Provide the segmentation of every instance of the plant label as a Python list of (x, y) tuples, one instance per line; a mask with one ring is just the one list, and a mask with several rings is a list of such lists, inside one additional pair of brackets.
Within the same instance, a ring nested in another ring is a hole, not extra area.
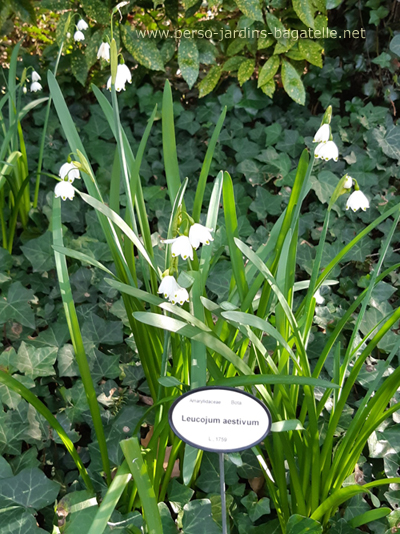
[(204, 387), (190, 391), (175, 400), (169, 411), (169, 423), (175, 434), (183, 441), (196, 448), (212, 452), (234, 452), (247, 449), (261, 442), (271, 430), (271, 416), (269, 411), (257, 398), (243, 391), (226, 387)]

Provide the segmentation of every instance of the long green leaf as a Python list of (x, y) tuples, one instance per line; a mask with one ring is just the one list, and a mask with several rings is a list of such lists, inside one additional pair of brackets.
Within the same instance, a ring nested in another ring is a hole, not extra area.
[(148, 474), (147, 468), (142, 458), (142, 452), (137, 438), (132, 438), (121, 441), (120, 445), (126, 460), (128, 466), (133, 476), (140, 497), (145, 519), (147, 524), (149, 534), (163, 534), (163, 529), (160, 514), (158, 509), (156, 496)]
[(132, 476), (131, 472), (126, 461), (124, 461), (118, 469), (114, 476), (113, 480), (104, 497), (87, 534), (102, 534), (106, 528), (109, 520), (118, 503), (121, 496)]
[(202, 167), (196, 190), (195, 198), (193, 207), (192, 216), (195, 222), (199, 223), (202, 204), (209, 171), (211, 164), (217, 141), (225, 119), (227, 107), (225, 106), (219, 118), (209, 143), (204, 161)]
[[(107, 447), (100, 411), (87, 357), (84, 347), (77, 315), (72, 295), (65, 256), (55, 250), (55, 262), (65, 314), (80, 373), (84, 387), (94, 426), (96, 435), (98, 441), (103, 467), (109, 482), (111, 482), (111, 473)], [(61, 220), (61, 202), (60, 198), (53, 198), (53, 245), (63, 247), (63, 240)]]
[(246, 376), (240, 376), (229, 378), (225, 378), (211, 382), (210, 385), (215, 386), (240, 387), (241, 386), (252, 386), (260, 384), (295, 384), (303, 386), (308, 386), (326, 388), (339, 389), (339, 385), (330, 382), (325, 380), (308, 377), (285, 375), (248, 375)]
[(243, 301), (248, 291), (248, 287), (246, 279), (242, 255), (235, 245), (234, 239), (239, 237), (238, 232), (238, 225), (236, 213), (236, 207), (234, 195), (233, 184), (230, 175), (226, 172), (223, 173), (223, 203), (227, 236), (230, 255), (234, 278), (236, 283), (241, 301)]
[(164, 88), (162, 108), (162, 128), (163, 150), (164, 163), (169, 195), (171, 204), (173, 206), (176, 195), (181, 185), (178, 161), (176, 147), (173, 108), (172, 94), (170, 85), (168, 80), (166, 80)]

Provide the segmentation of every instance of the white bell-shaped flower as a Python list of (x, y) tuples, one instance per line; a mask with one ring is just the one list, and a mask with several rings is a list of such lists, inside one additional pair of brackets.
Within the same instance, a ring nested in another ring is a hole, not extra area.
[(74, 39), (75, 41), (80, 42), (85, 40), (85, 37), (81, 30), (77, 30), (74, 34)]
[(212, 230), (200, 224), (196, 223), (190, 227), (189, 234), (189, 239), (191, 244), (194, 249), (197, 249), (200, 245), (200, 243), (208, 245), (214, 240), (211, 234)]
[(173, 276), (168, 275), (163, 278), (159, 287), (158, 292), (163, 294), (164, 298), (168, 298), (169, 300), (174, 297), (175, 294), (179, 291), (180, 287)]
[(99, 58), (106, 60), (108, 63), (110, 60), (110, 46), (107, 42), (103, 42), (100, 46), (97, 53), (97, 59), (101, 59)]
[(189, 258), (193, 261), (193, 249), (189, 237), (185, 236), (180, 236), (174, 239), (165, 240), (163, 243), (172, 244), (171, 251), (173, 258), (180, 255), (185, 261)]
[(332, 159), (337, 162), (339, 156), (338, 148), (333, 141), (329, 141), (325, 143), (321, 143), (316, 147), (314, 155), (315, 155), (315, 158), (320, 158), (326, 161)]
[(41, 91), (42, 90), (42, 86), (39, 82), (35, 81), (31, 84), (30, 89), (30, 91), (33, 92)]
[(37, 82), (41, 80), (41, 78), (39, 74), (35, 71), (33, 71), (32, 74), (32, 82)]
[(59, 175), (62, 180), (65, 180), (71, 183), (76, 179), (80, 179), (80, 174), (78, 169), (73, 163), (69, 163), (67, 162), (62, 165), (59, 171)]
[(314, 143), (325, 143), (329, 141), (330, 136), (331, 132), (330, 125), (328, 124), (323, 124), (317, 131), (313, 140)]
[(75, 194), (75, 190), (71, 183), (67, 181), (62, 181), (58, 182), (55, 188), (55, 198), (61, 197), (64, 202), (67, 198), (71, 200), (74, 198)]
[(314, 297), (316, 301), (316, 304), (321, 305), (323, 305), (325, 302), (325, 298), (321, 296), (319, 289), (314, 293)]
[[(119, 64), (117, 68), (116, 80), (115, 81), (115, 88), (118, 93), (122, 90), (125, 90), (125, 86), (126, 82), (131, 83), (132, 79), (131, 73), (128, 67), (124, 64)], [(107, 89), (111, 90), (111, 76), (107, 83)]]
[(369, 202), (367, 198), (362, 191), (358, 190), (355, 190), (349, 197), (346, 204), (346, 210), (351, 209), (355, 212), (360, 208), (364, 211), (366, 211), (366, 209), (370, 207)]
[(179, 288), (175, 293), (172, 298), (170, 298), (171, 303), (174, 304), (178, 303), (181, 305), (185, 304), (184, 303), (189, 301), (189, 296), (188, 291), (184, 288), (178, 286)]
[(87, 30), (88, 29), (88, 25), (85, 20), (81, 19), (80, 19), (77, 24), (76, 26), (78, 30), (83, 31)]
[(350, 189), (352, 187), (353, 183), (353, 178), (351, 176), (347, 175), (346, 174), (346, 179), (343, 184), (343, 188), (348, 189)]

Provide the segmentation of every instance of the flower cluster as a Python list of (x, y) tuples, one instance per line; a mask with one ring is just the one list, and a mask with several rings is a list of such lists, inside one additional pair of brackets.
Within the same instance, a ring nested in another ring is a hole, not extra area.
[[(193, 249), (197, 249), (201, 244), (208, 245), (214, 240), (211, 234), (212, 230), (198, 223), (193, 223), (190, 228), (188, 236), (184, 235), (179, 236), (173, 239), (164, 240), (164, 243), (172, 244), (171, 253), (173, 258), (180, 256), (185, 260), (189, 259), (193, 260)], [(164, 276), (159, 287), (158, 292), (163, 294), (164, 298), (166, 298), (173, 304), (179, 303), (181, 306), (190, 299), (187, 290), (179, 285), (176, 281), (174, 277), (170, 275), (168, 270), (168, 274)]]
[(350, 189), (353, 185), (354, 181), (355, 191), (348, 197), (346, 205), (346, 210), (352, 209), (354, 213), (359, 209), (365, 210), (370, 207), (369, 202), (367, 198), (364, 193), (360, 190), (357, 183), (353, 178), (346, 174), (346, 179), (343, 185), (344, 189)]
[(338, 161), (338, 156), (339, 154), (337, 146), (332, 139), (331, 130), (330, 125), (325, 123), (318, 129), (313, 140), (314, 143), (319, 143), (315, 150), (314, 155), (316, 159), (320, 158), (326, 161), (333, 159), (334, 161)]
[(209, 245), (211, 241), (213, 241), (211, 234), (212, 229), (209, 229), (200, 224), (196, 223), (190, 227), (189, 236), (185, 236), (183, 235), (173, 239), (164, 240), (164, 243), (172, 244), (171, 253), (173, 257), (181, 256), (185, 260), (189, 258), (193, 261), (193, 249), (197, 249), (202, 244)]
[(35, 71), (33, 71), (32, 74), (32, 81), (30, 89), (31, 92), (36, 92), (42, 90), (42, 86), (39, 82), (41, 79), (40, 75)]
[(84, 41), (85, 37), (83, 31), (84, 31), (88, 29), (88, 25), (85, 20), (81, 19), (77, 23), (76, 27), (77, 31), (74, 34), (74, 40), (78, 42)]
[[(132, 79), (131, 73), (128, 67), (124, 64), (119, 64), (117, 68), (117, 72), (115, 82), (115, 88), (118, 93), (122, 90), (125, 90), (125, 86), (126, 82), (131, 83)], [(112, 77), (110, 76), (107, 83), (107, 90), (111, 90)]]
[(173, 304), (180, 303), (178, 304), (182, 305), (189, 300), (189, 295), (186, 289), (180, 286), (172, 275), (168, 275), (164, 276), (159, 287), (158, 292), (163, 294), (164, 298), (166, 298)]
[(72, 184), (75, 179), (80, 179), (80, 174), (78, 168), (72, 163), (67, 162), (62, 165), (59, 171), (59, 175), (61, 179), (57, 184), (55, 188), (55, 198), (61, 197), (65, 201), (68, 197), (69, 201), (73, 199), (75, 194), (75, 190)]

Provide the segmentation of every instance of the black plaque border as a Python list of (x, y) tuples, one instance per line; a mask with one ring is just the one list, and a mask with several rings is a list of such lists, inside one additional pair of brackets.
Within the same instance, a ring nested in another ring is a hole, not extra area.
[[(222, 386), (204, 386), (202, 387), (196, 388), (185, 393), (180, 396), (174, 401), (169, 410), (168, 416), (169, 424), (175, 435), (181, 439), (185, 443), (197, 449), (209, 452), (222, 453), (232, 453), (247, 450), (262, 442), (271, 431), (272, 421), (271, 415), (269, 409), (256, 397), (246, 392), (232, 387)], [(261, 438), (255, 442), (243, 448), (244, 447), (229, 449), (218, 449), (201, 447), (193, 442), (187, 439), (178, 432), (172, 420), (174, 410), (178, 403), (184, 398), (194, 394), (199, 391), (203, 391), (204, 390), (224, 390), (233, 391), (236, 393), (244, 395), (251, 398), (252, 400), (257, 402), (264, 410), (267, 415), (269, 422), (267, 430)]]

